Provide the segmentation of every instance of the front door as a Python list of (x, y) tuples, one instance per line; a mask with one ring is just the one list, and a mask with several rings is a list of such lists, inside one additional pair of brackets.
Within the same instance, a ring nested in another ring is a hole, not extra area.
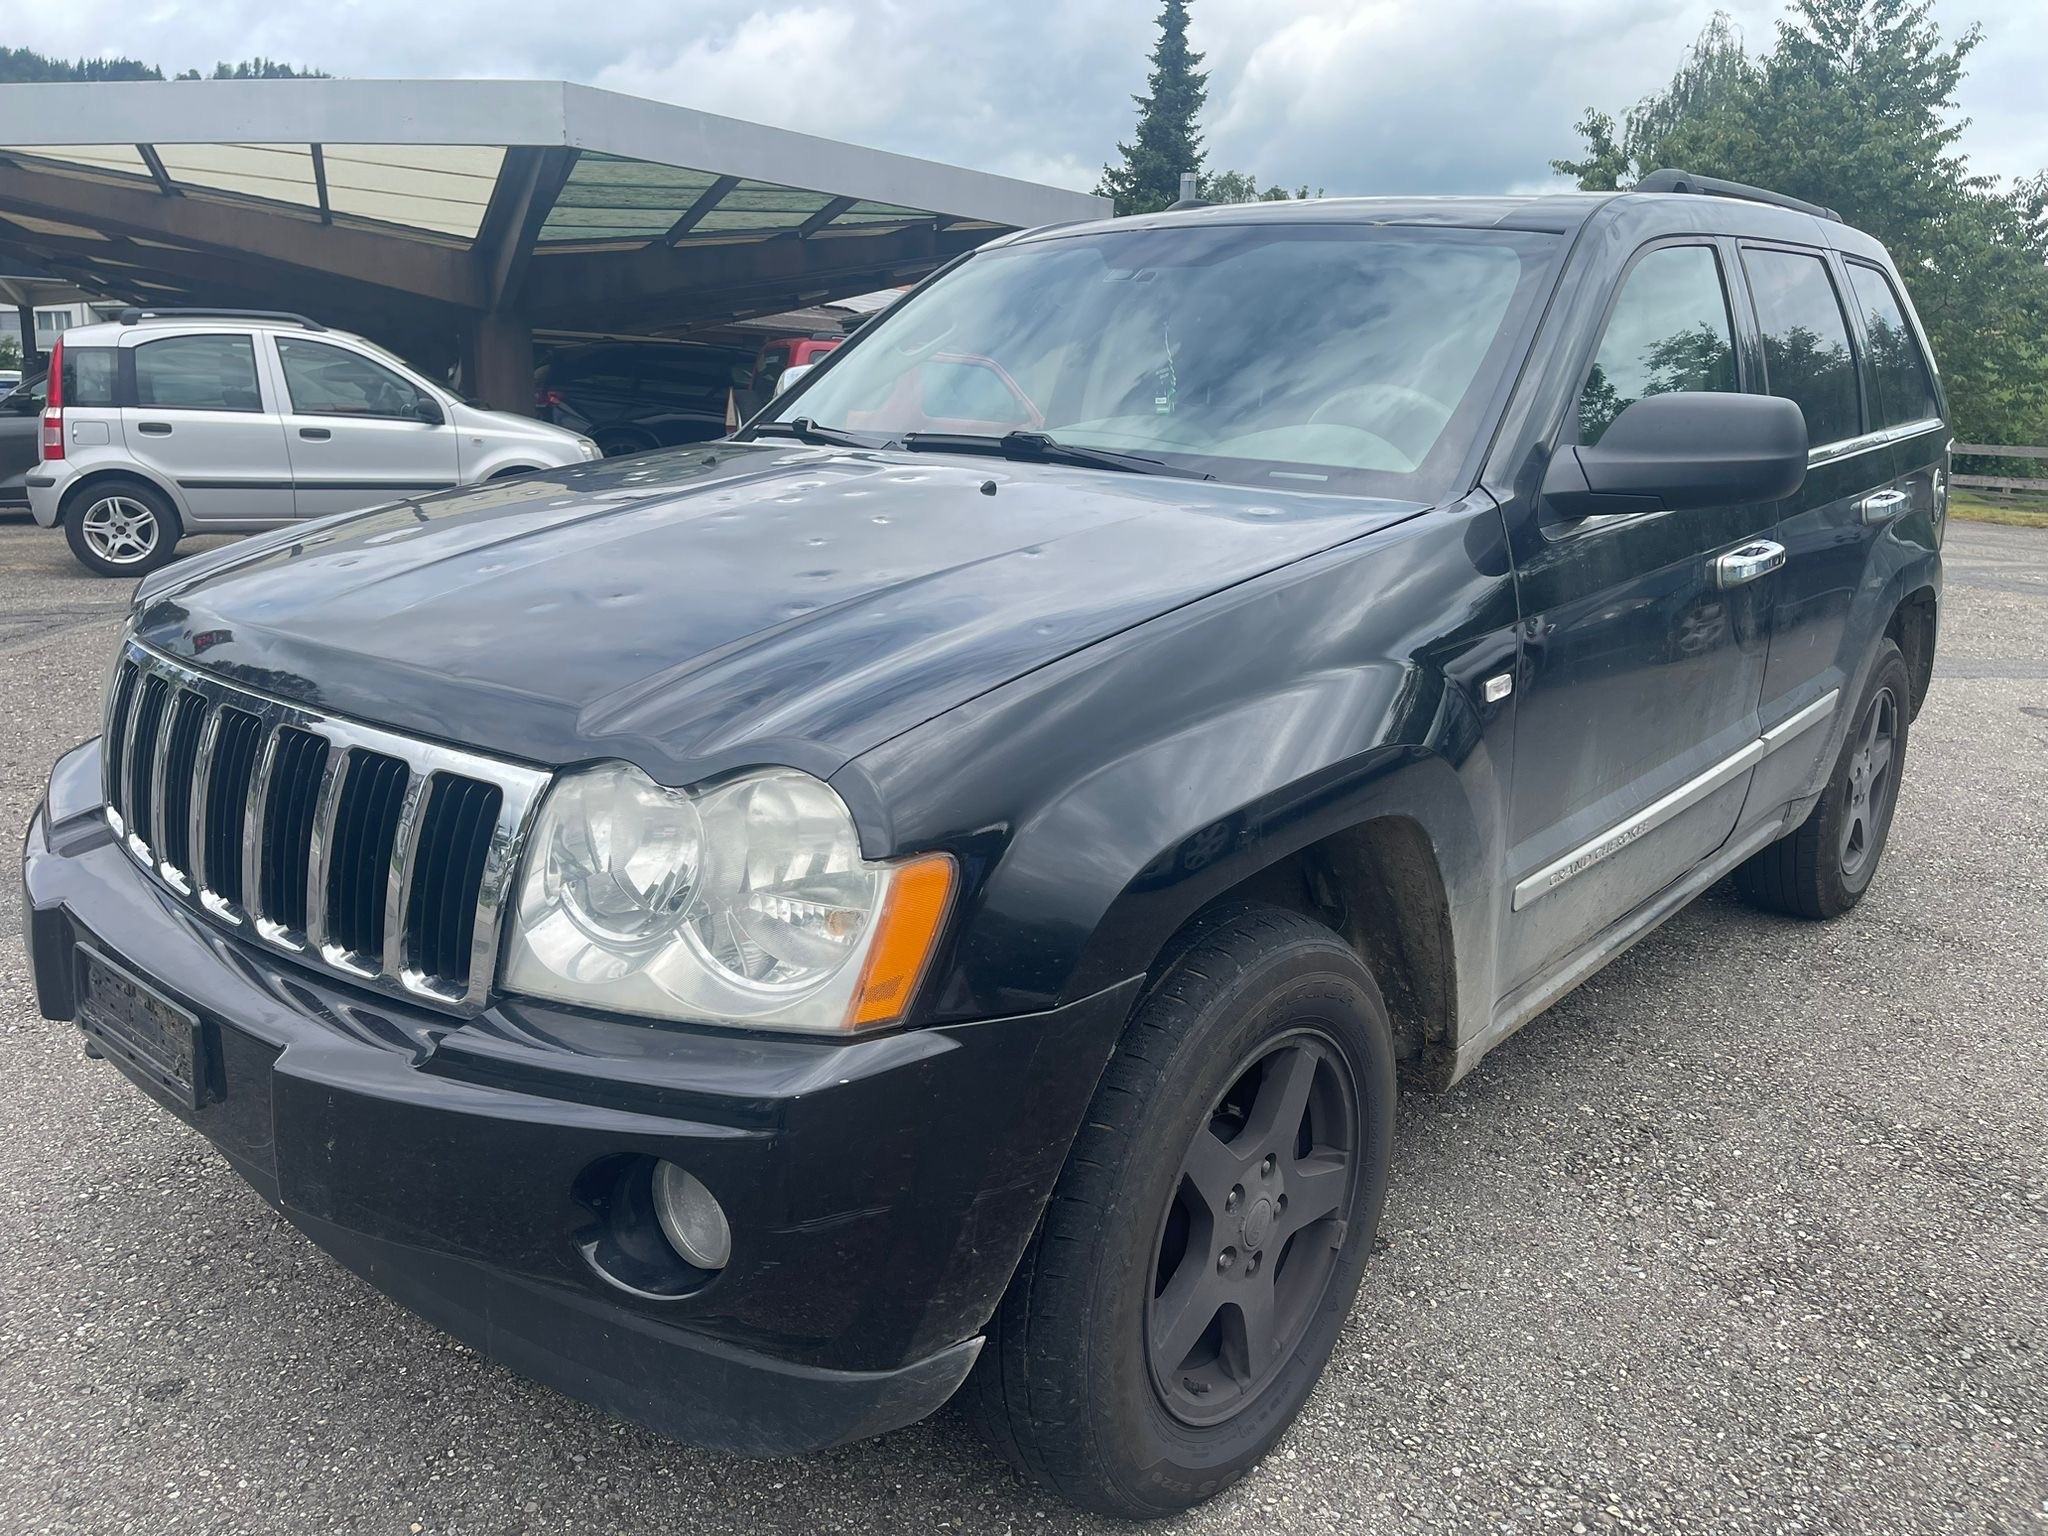
[[(1751, 775), (1768, 638), (1770, 573), (1751, 579), (1745, 562), (1723, 559), (1772, 529), (1774, 505), (1758, 503), (1568, 519), (1543, 506), (1518, 532), (1515, 556), (1523, 617), (1525, 666), (1518, 690), (1503, 991), (1512, 993), (1715, 851), (1732, 831)], [(1742, 384), (1721, 244), (1705, 239), (1655, 244), (1634, 256), (1620, 282), (1561, 441), (1592, 444), (1626, 405), (1649, 394), (1681, 390), (1736, 391)]]
[(395, 370), (355, 350), (295, 333), (273, 336), (285, 395), (284, 431), (294, 473), (298, 515), (308, 518), (352, 511), (451, 487), (458, 482), (458, 430), (447, 422), (439, 403)]
[(246, 332), (174, 335), (142, 341), (125, 350), (122, 365), (131, 372), (120, 413), (126, 450), (134, 459), (179, 486), (189, 532), (200, 532), (208, 526), (265, 525), (290, 521), (294, 512), (291, 472), (280, 417), (259, 383), (255, 335)]

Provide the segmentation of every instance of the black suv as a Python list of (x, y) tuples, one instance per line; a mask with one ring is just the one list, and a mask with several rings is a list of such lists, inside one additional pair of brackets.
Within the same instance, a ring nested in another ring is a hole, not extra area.
[(309, 1236), (408, 1306), (513, 1368), (678, 1438), (752, 1454), (806, 1451), (909, 1424), (961, 1390), (995, 1445), (1029, 1475), (1096, 1510), (1159, 1516), (1215, 1494), (1274, 1444), (1317, 1381), (1364, 1271), (1387, 1184), (1398, 1072), (1439, 1087), (1724, 875), (1770, 910), (1823, 919), (1853, 907), (1877, 871), (1934, 648), (1950, 426), (1921, 334), (1884, 250), (1819, 209), (1668, 176), (1636, 194), (1250, 205), (1072, 226), (1000, 240), (936, 277), (823, 363), (735, 441), (432, 497), (198, 556), (144, 581), (108, 682), (105, 735), (61, 758), (27, 836), (26, 873), (38, 1000), (219, 1149)]
[(752, 355), (742, 350), (690, 344), (608, 343), (566, 348), (553, 354), (536, 373), (536, 412), (542, 419), (593, 438), (608, 458), (719, 438), (727, 431), (728, 391), (747, 382)]

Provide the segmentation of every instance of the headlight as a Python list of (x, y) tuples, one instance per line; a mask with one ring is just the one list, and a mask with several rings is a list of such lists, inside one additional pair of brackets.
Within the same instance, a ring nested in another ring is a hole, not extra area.
[(604, 457), (603, 451), (592, 438), (579, 436), (577, 440), (579, 450), (586, 461), (594, 461)]
[(630, 765), (615, 762), (562, 779), (551, 791), (529, 836), (504, 981), (515, 992), (629, 1013), (762, 1028), (839, 1032), (900, 1019), (934, 947), (950, 896), (955, 865), (943, 854), (884, 864), (863, 860), (851, 816), (829, 785), (793, 769), (766, 770), (687, 791), (661, 787)]

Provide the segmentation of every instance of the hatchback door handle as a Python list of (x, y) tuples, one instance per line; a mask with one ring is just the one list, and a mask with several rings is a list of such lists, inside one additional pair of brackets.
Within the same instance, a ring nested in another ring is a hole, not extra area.
[(326, 441), (331, 439), (332, 434), (330, 429), (319, 427), (300, 427), (299, 432), (300, 438), (312, 441)]
[(1787, 555), (1784, 546), (1768, 540), (1755, 540), (1720, 556), (1713, 562), (1716, 586), (1725, 589), (1747, 583), (1780, 568), (1786, 563)]
[(1888, 489), (1865, 496), (1859, 504), (1859, 511), (1862, 521), (1867, 524), (1882, 523), (1902, 511), (1910, 498), (1906, 491), (1898, 489)]
[(138, 422), (138, 430), (144, 434), (162, 436), (171, 434), (173, 430), (171, 423), (153, 421)]

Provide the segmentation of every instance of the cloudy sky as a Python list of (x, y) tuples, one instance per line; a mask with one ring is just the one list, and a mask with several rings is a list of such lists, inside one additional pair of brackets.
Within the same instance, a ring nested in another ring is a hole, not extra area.
[[(474, 76), (564, 78), (971, 166), (1086, 188), (1132, 123), (1131, 94), (1142, 89), (1158, 0), (483, 0), (146, 0), (69, 0), (16, 8), (2, 41), (64, 56), (120, 52), (176, 69), (262, 54), (356, 77)], [(1577, 149), (1570, 125), (1589, 102), (1618, 111), (1667, 79), (1716, 0), (1195, 0), (1193, 35), (1212, 72), (1205, 124), (1213, 164), (1340, 193), (1524, 190), (1545, 184), (1548, 158)], [(2048, 167), (2048, 36), (2043, 0), (1935, 0), (1934, 18), (1949, 36), (1978, 21), (1987, 33), (1962, 92), (1967, 149), (1978, 168), (2013, 177)], [(1769, 44), (1778, 4), (1722, 0), (1753, 47)]]

